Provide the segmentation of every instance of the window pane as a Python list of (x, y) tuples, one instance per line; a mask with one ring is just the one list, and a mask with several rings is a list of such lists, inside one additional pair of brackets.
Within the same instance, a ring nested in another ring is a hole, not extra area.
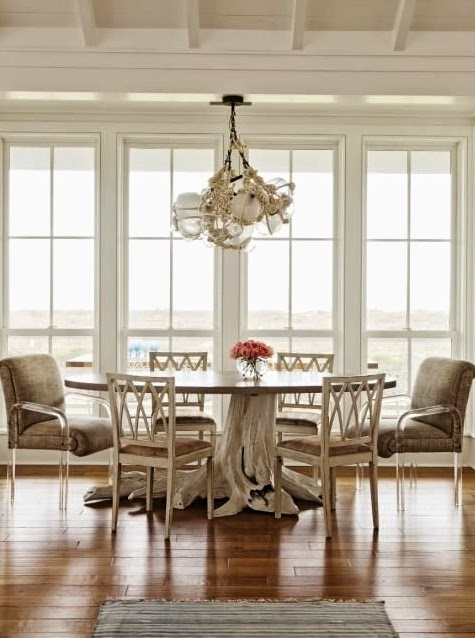
[(179, 352), (208, 352), (208, 367), (213, 368), (213, 341), (212, 337), (200, 336), (195, 337), (173, 337), (171, 340), (171, 350)]
[(406, 328), (406, 309), (407, 303), (406, 290), (407, 286), (406, 281), (407, 264), (406, 251), (406, 244), (391, 242), (369, 242), (367, 246), (367, 325), (369, 329), (389, 330)]
[(128, 290), (129, 302), (129, 327), (148, 328), (169, 328), (170, 290), (170, 254), (169, 240), (131, 240), (129, 244), (129, 286)]
[(292, 352), (313, 353), (330, 354), (335, 352), (333, 339), (329, 338), (317, 338), (304, 337), (300, 338), (292, 338)]
[(67, 239), (65, 240), (53, 240), (53, 292), (54, 326), (61, 328), (92, 328), (94, 324), (94, 241), (90, 239), (81, 239), (75, 240)]
[(53, 204), (54, 234), (66, 236), (94, 236), (95, 189), (95, 152), (93, 148), (62, 147), (54, 149)]
[(385, 393), (399, 394), (408, 392), (408, 378), (407, 374), (408, 366), (408, 344), (406, 339), (392, 339), (370, 338), (367, 345), (368, 359), (378, 364), (378, 371), (385, 372), (388, 376), (395, 377), (397, 381), (397, 385), (394, 390), (386, 391)]
[(413, 381), (415, 380), (419, 367), (423, 360), (429, 357), (435, 356), (442, 357), (452, 357), (452, 346), (450, 338), (433, 338), (429, 339), (414, 339), (412, 342), (412, 373)]
[(129, 170), (128, 181), (129, 197), (128, 206), (129, 228), (129, 236), (134, 237), (168, 236), (170, 232), (171, 220), (170, 175), (170, 149), (131, 148), (129, 152)]
[(173, 324), (174, 328), (202, 329), (209, 329), (213, 327), (214, 269), (214, 252), (202, 242), (187, 242), (183, 240), (178, 240), (173, 243)]
[(332, 328), (333, 277), (332, 242), (299, 241), (294, 243), (292, 255), (292, 329), (328, 329)]
[(331, 238), (333, 234), (333, 214), (334, 206), (333, 187), (333, 150), (294, 150), (293, 155), (292, 180), (295, 184), (294, 198), (295, 213), (292, 218), (292, 237), (310, 237)]
[(411, 247), (411, 329), (436, 330), (449, 329), (450, 295), (450, 243), (436, 243), (414, 242)]
[(10, 152), (9, 195), (8, 201), (9, 217), (9, 229), (10, 235), (28, 236), (49, 235), (50, 231), (50, 149), (46, 147), (11, 147)]
[(450, 151), (438, 152), (426, 152), (418, 151), (411, 153), (411, 238), (417, 238), (450, 239), (451, 233), (451, 164)]
[(133, 336), (128, 339), (127, 360), (129, 368), (138, 368), (149, 369), (149, 351), (169, 351), (169, 340), (166, 338), (144, 338)]
[(49, 343), (47, 337), (39, 336), (9, 336), (7, 340), (7, 356), (17, 356), (31, 354), (41, 354), (49, 352)]
[(208, 187), (208, 181), (214, 172), (214, 153), (213, 149), (173, 149), (173, 202), (177, 198), (178, 194), (185, 192), (194, 192), (201, 193), (201, 191)]
[(369, 151), (367, 157), (367, 237), (373, 239), (393, 239), (407, 237), (407, 190), (408, 186), (407, 173), (407, 151)]
[(64, 368), (67, 374), (80, 374), (81, 372), (90, 373), (93, 362), (93, 341), (92, 337), (84, 336), (73, 337), (70, 336), (66, 337), (54, 337), (52, 341), (52, 353), (58, 361), (61, 368)]
[(50, 324), (50, 239), (22, 239), (9, 241), (9, 327), (14, 328), (47, 328)]
[(289, 287), (289, 251), (288, 242), (275, 240), (271, 242), (261, 241), (256, 242), (256, 249), (248, 254), (248, 329), (281, 329), (289, 327), (288, 293)]

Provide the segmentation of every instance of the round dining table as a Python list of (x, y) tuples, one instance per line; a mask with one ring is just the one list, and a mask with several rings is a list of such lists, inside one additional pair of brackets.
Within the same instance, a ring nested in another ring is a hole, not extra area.
[[(321, 393), (323, 376), (333, 376), (327, 373), (270, 370), (260, 380), (245, 380), (235, 371), (166, 371), (166, 376), (173, 376), (175, 380), (175, 391), (179, 393), (230, 395), (230, 402), (223, 430), (216, 447), (214, 459), (215, 477), (214, 498), (227, 498), (226, 502), (215, 510), (214, 516), (234, 515), (246, 508), (267, 512), (274, 512), (273, 470), (275, 437), (274, 427), (278, 394), (295, 393)], [(320, 486), (314, 478), (285, 467), (282, 479), (282, 513), (297, 514), (299, 510), (293, 499), (296, 498), (320, 503)], [(191, 470), (182, 470), (177, 473), (174, 508), (184, 509), (197, 498), (204, 498), (206, 494), (206, 466)], [(106, 375), (99, 373), (84, 373), (75, 375), (67, 375), (64, 380), (65, 386), (74, 390), (93, 391), (107, 391)], [(145, 481), (143, 473), (131, 472), (124, 475), (121, 484), (121, 496), (129, 495), (129, 499), (145, 496)], [(84, 497), (85, 502), (112, 497), (111, 485), (91, 487)], [(166, 477), (158, 474), (154, 482), (154, 497), (161, 497), (166, 495)], [(127, 372), (149, 377), (165, 375), (163, 371), (145, 371), (133, 369)], [(391, 388), (397, 386), (394, 378), (386, 377), (385, 388)]]

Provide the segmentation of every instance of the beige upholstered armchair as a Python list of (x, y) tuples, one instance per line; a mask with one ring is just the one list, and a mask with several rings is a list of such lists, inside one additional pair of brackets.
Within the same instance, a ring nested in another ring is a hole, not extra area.
[(386, 459), (396, 453), (398, 509), (404, 509), (404, 493), (405, 453), (453, 452), (454, 456), (454, 491), (455, 503), (458, 504), (462, 470), (461, 461), (464, 422), (467, 404), (473, 379), (475, 375), (475, 367), (471, 362), (448, 358), (432, 357), (424, 360), (418, 371), (408, 409), (395, 421), (381, 420), (378, 442), (378, 455)]
[[(8, 475), (10, 482), (10, 496), (12, 503), (15, 495), (15, 466), (17, 449), (56, 450), (60, 452), (59, 470), (60, 488), (59, 504), (62, 510), (67, 507), (69, 453), (81, 457), (113, 447), (111, 419), (97, 416), (67, 416), (65, 410), (66, 406), (64, 386), (58, 365), (54, 357), (48, 354), (33, 354), (6, 358), (0, 361), (0, 376), (4, 394), (8, 425), (8, 446), (9, 450)], [(108, 401), (91, 395), (74, 395), (96, 401), (110, 412)]]

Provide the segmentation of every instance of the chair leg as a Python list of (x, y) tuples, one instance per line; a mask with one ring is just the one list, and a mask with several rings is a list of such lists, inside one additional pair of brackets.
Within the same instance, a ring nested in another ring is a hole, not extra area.
[(462, 473), (463, 469), (462, 462), (462, 452), (454, 452), (454, 503), (455, 507), (461, 506), (462, 496)]
[(114, 463), (113, 472), (113, 478), (112, 501), (112, 531), (114, 534), (117, 530), (118, 515), (119, 505), (120, 492), (121, 472), (121, 463)]
[(331, 510), (335, 510), (336, 508), (336, 467), (331, 467), (330, 470), (330, 504)]
[[(201, 441), (203, 441), (204, 437), (204, 434), (202, 430), (201, 429), (198, 433), (198, 439)], [(201, 458), (197, 460), (197, 466), (200, 467), (201, 467), (202, 463), (202, 459)]]
[(281, 517), (281, 493), (282, 471), (283, 460), (281, 456), (276, 456), (274, 466), (274, 508), (275, 518), (280, 519)]
[(213, 459), (211, 456), (207, 458), (207, 514), (208, 520), (213, 519), (214, 511), (214, 466)]
[(404, 511), (405, 507), (405, 484), (404, 475), (405, 471), (404, 458), (404, 452), (396, 452), (396, 472), (397, 494), (397, 507), (398, 511)]
[(146, 470), (146, 511), (150, 513), (153, 509), (153, 495), (154, 473), (154, 467), (147, 467)]
[(410, 487), (416, 487), (417, 485), (417, 470), (418, 468), (417, 463), (417, 459), (415, 454), (412, 454), (409, 469), (409, 483)]
[(379, 529), (379, 519), (378, 496), (378, 476), (377, 474), (378, 468), (377, 464), (371, 462), (369, 465), (369, 469), (370, 489), (371, 497), (372, 511), (373, 525), (374, 529)]
[(109, 453), (108, 474), (108, 484), (112, 486), (114, 479), (114, 473), (113, 452), (113, 448), (110, 448)]
[(171, 528), (173, 512), (175, 489), (175, 479), (176, 473), (174, 464), (172, 464), (168, 467), (167, 474), (167, 482), (166, 501), (165, 524), (165, 540), (169, 540)]
[(59, 473), (59, 506), (60, 510), (67, 510), (68, 490), (69, 464), (69, 450), (60, 450)]
[(7, 483), (9, 483), (10, 489), (10, 502), (13, 504), (15, 497), (15, 483), (16, 461), (16, 449), (11, 447), (8, 451), (7, 479)]
[(331, 498), (330, 493), (331, 489), (330, 485), (331, 481), (330, 473), (330, 469), (327, 463), (324, 463), (321, 474), (322, 484), (323, 507), (326, 533), (326, 538), (331, 538)]
[(361, 492), (362, 488), (363, 479), (364, 471), (363, 467), (361, 464), (357, 464), (356, 467), (356, 490)]

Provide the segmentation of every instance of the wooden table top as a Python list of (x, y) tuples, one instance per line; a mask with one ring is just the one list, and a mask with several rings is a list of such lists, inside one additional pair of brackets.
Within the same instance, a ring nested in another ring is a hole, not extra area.
[[(175, 377), (175, 391), (180, 392), (214, 394), (249, 394), (247, 395), (310, 392), (321, 393), (323, 377), (336, 376), (327, 373), (288, 371), (267, 371), (261, 379), (257, 381), (243, 379), (237, 371), (227, 371), (223, 372), (213, 371), (142, 371), (134, 369), (126, 373), (140, 376), (155, 377), (171, 376)], [(84, 373), (75, 375), (66, 375), (64, 379), (65, 386), (73, 389), (93, 391), (107, 391), (106, 373)], [(392, 388), (396, 386), (396, 378), (386, 376), (385, 388)]]

